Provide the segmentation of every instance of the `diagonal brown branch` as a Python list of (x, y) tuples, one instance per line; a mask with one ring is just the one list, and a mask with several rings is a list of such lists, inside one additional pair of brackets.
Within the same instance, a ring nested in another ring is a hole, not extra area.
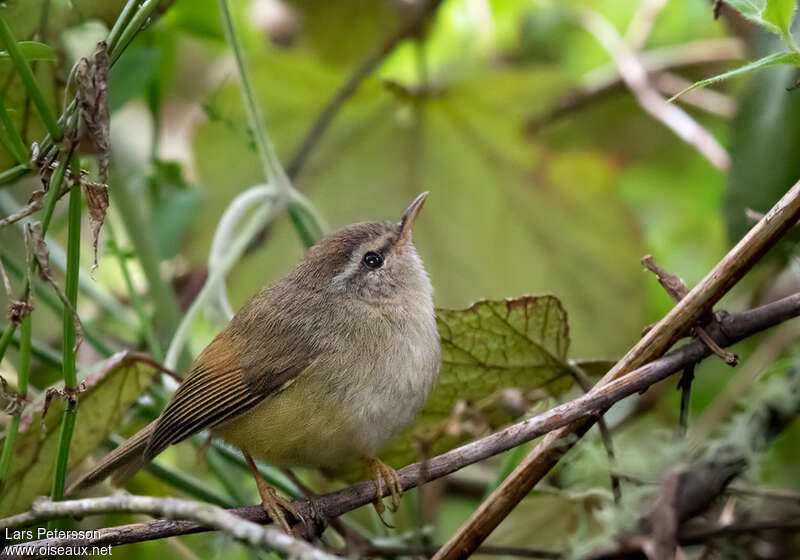
[[(678, 338), (701, 319), (758, 261), (800, 218), (800, 182), (797, 182), (774, 206), (685, 297), (681, 299), (661, 321), (641, 338), (631, 349), (600, 381), (589, 395), (601, 390), (608, 384), (662, 355)], [(548, 434), (490, 496), (481, 505), (459, 529), (434, 558), (438, 560), (452, 560), (466, 557), (485, 539), (528, 493), (557, 463), (563, 455), (595, 422), (590, 417)]]
[[(694, 340), (619, 379), (610, 382), (580, 397), (481, 439), (430, 459), (424, 464), (416, 463), (399, 470), (403, 490), (415, 487), (424, 473), (424, 481), (437, 479), (524, 443), (582, 418), (595, 418), (614, 403), (655, 383), (710, 355), (710, 350), (700, 341)], [(31, 543), (37, 546), (54, 546), (119, 545), (211, 530), (208, 526), (193, 522), (160, 519), (150, 522), (100, 529), (95, 536), (82, 539), (48, 539)], [(769, 304), (744, 312), (727, 315), (709, 329), (720, 345), (727, 346), (770, 327), (800, 315), (800, 292)], [(337, 516), (372, 502), (376, 497), (376, 488), (373, 482), (362, 482), (350, 487), (295, 504), (300, 514), (310, 520), (320, 516), (328, 518)], [(228, 511), (248, 520), (263, 523), (268, 522), (262, 506), (251, 506)], [(16, 526), (11, 518), (0, 520), (0, 532), (7, 527)]]

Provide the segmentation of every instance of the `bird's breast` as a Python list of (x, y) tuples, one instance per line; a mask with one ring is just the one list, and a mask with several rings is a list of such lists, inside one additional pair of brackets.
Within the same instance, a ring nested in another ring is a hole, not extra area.
[(352, 416), (356, 435), (363, 454), (373, 454), (412, 422), (424, 404), (436, 379), (440, 362), (439, 340), (432, 308), (422, 321), (399, 321), (382, 331), (371, 334), (364, 333), (362, 341), (353, 340), (354, 347), (358, 347), (360, 342), (367, 351), (354, 359), (349, 367), (341, 370), (338, 392), (342, 405)]

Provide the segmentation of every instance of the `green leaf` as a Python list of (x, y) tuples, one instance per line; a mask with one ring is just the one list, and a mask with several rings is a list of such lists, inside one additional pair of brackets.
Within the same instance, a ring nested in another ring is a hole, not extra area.
[(762, 14), (763, 19), (777, 27), (781, 32), (784, 37), (790, 37), (791, 30), (791, 26), (797, 4), (797, 0), (767, 0), (767, 4)]
[[(76, 422), (69, 455), (70, 467), (77, 465), (105, 439), (109, 436), (113, 428), (118, 425), (129, 408), (143, 393), (146, 387), (153, 381), (156, 371), (153, 367), (139, 363), (126, 353), (119, 353), (105, 362), (101, 370), (96, 374), (91, 375), (85, 380), (86, 390), (80, 393)], [(65, 401), (57, 396), (52, 402), (43, 420), (41, 402), (23, 417), (23, 428), (14, 450), (8, 484), (0, 494), (0, 516), (6, 516), (27, 509), (37, 495), (47, 494), (52, 480)]]
[[(48, 45), (40, 42), (32, 41), (18, 41), (17, 43), (24, 57), (30, 61), (44, 61), (55, 62), (57, 61), (57, 57), (53, 49)], [(10, 57), (7, 51), (0, 51), (0, 60), (10, 61)]]
[(738, 11), (746, 18), (757, 23), (766, 29), (774, 33), (788, 38), (796, 0), (731, 0), (726, 2)]
[(669, 99), (668, 102), (672, 102), (682, 95), (692, 90), (710, 85), (714, 83), (759, 69), (781, 64), (791, 64), (795, 66), (800, 66), (800, 54), (792, 52), (778, 52), (766, 56), (760, 59), (728, 72), (703, 80), (696, 82), (689, 87), (681, 91)]
[(456, 402), (465, 398), (480, 399), (503, 387), (544, 388), (555, 396), (571, 385), (572, 378), (565, 361), (570, 340), (566, 312), (555, 296), (526, 297), (497, 301), (481, 301), (464, 310), (441, 309), (436, 313), (442, 347), (442, 366), (437, 386), (425, 407), (425, 414), (450, 415)]
[[(451, 419), (458, 403), (463, 401), (476, 402), (486, 398), (504, 388), (515, 388), (541, 391), (543, 395), (558, 396), (573, 385), (573, 376), (565, 362), (570, 339), (566, 313), (557, 297), (546, 295), (494, 301), (480, 301), (465, 310), (437, 309), (437, 321), (442, 347), (442, 364), (437, 383), (416, 422), (380, 454), (383, 460), (398, 468), (416, 460), (418, 455), (413, 443), (417, 436), (429, 437)], [(439, 454), (466, 441), (466, 436), (445, 432), (431, 446), (430, 453)], [(495, 428), (511, 419), (489, 413), (485, 416), (489, 427)], [(357, 474), (353, 472), (347, 475), (357, 479)]]
[(766, 0), (726, 0), (726, 3), (741, 13), (745, 17), (755, 21), (759, 21), (766, 6)]

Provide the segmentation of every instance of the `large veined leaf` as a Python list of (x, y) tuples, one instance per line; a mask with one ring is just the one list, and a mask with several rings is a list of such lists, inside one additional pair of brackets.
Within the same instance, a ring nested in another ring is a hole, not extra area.
[[(70, 467), (79, 463), (104, 440), (119, 423), (132, 404), (142, 395), (146, 387), (153, 381), (156, 370), (151, 366), (136, 362), (129, 354), (121, 353), (109, 359), (98, 373), (89, 376), (85, 382), (86, 390), (80, 393), (76, 421), (69, 455)], [(34, 407), (32, 413), (23, 416), (23, 429), (15, 445), (8, 482), (0, 494), (0, 515), (4, 516), (28, 509), (35, 496), (47, 494), (52, 483), (61, 425), (65, 403), (63, 399), (57, 398), (52, 401), (43, 421), (41, 406)]]
[(571, 385), (571, 375), (565, 363), (569, 341), (569, 333), (566, 313), (557, 298), (552, 295), (495, 301), (481, 301), (465, 310), (440, 309), (436, 314), (442, 348), (442, 365), (437, 385), (425, 408), (425, 415), (450, 415), (456, 401), (463, 398), (480, 399), (503, 387), (543, 388), (555, 396)]

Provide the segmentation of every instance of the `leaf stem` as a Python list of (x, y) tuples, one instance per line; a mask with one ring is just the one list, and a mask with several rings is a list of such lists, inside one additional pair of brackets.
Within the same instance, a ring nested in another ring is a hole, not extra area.
[[(146, 0), (132, 17), (119, 34), (118, 40), (116, 35), (109, 35), (109, 40), (115, 40), (114, 44), (108, 46), (111, 65), (115, 62), (135, 36), (144, 26), (158, 4), (158, 0)], [(129, 13), (126, 13), (131, 7), (127, 4), (121, 15), (129, 17)]]
[[(65, 285), (65, 294), (73, 309), (77, 309), (78, 277), (80, 258), (81, 206), (81, 187), (78, 178), (80, 174), (80, 161), (74, 155), (71, 159), (71, 166), (74, 179), (70, 191), (68, 218), (67, 267)], [(69, 455), (69, 451), (76, 418), (77, 398), (72, 395), (67, 395), (67, 405), (64, 412), (56, 462), (55, 473), (51, 496), (55, 501), (63, 498)], [(75, 318), (65, 308), (63, 316), (63, 339), (62, 343), (63, 361), (63, 374), (65, 390), (75, 390), (77, 386), (76, 357), (76, 341)]]
[(61, 140), (63, 132), (45, 99), (33, 73), (30, 64), (21, 51), (11, 30), (4, 18), (0, 16), (0, 39), (4, 44), (14, 66), (39, 113), (45, 126), (52, 137), (57, 141)]
[(259, 159), (268, 182), (276, 186), (285, 203), (288, 198), (288, 193), (292, 186), (276, 154), (265, 127), (263, 116), (257, 103), (246, 66), (244, 54), (237, 36), (230, 9), (229, 0), (218, 0), (222, 24), (226, 39), (233, 53), (240, 78), (243, 98), (248, 120), (252, 129)]
[(141, 0), (129, 0), (127, 2), (114, 24), (106, 39), (107, 49), (111, 52), (115, 51), (119, 40), (124, 30), (128, 28), (131, 19)]
[[(20, 353), (18, 375), (18, 392), (20, 396), (24, 398), (27, 394), (28, 383), (30, 370), (31, 352), (31, 315), (29, 314), (23, 318), (21, 325), (21, 338)], [(12, 455), (19, 427), (20, 418), (22, 411), (21, 409), (15, 410), (8, 427), (2, 450), (0, 457), (0, 490), (2, 490), (10, 469)]]
[(300, 208), (291, 195), (294, 188), (279, 159), (264, 124), (264, 119), (259, 106), (247, 71), (245, 57), (236, 32), (228, 0), (218, 0), (221, 19), (226, 39), (233, 53), (240, 78), (243, 98), (248, 120), (252, 130), (260, 163), (268, 183), (276, 186), (279, 197), (277, 203), (280, 208), (287, 203), (291, 220), (303, 243), (309, 248), (323, 235), (325, 228), (324, 223), (316, 211), (309, 212), (307, 208)]
[(248, 245), (257, 233), (272, 220), (279, 210), (277, 201), (278, 195), (274, 187), (266, 186), (272, 190), (272, 196), (265, 197), (265, 201), (256, 209), (237, 237), (232, 240), (228, 252), (224, 256), (216, 269), (211, 272), (201, 290), (185, 314), (173, 337), (168, 349), (165, 361), (165, 366), (171, 369), (175, 369), (178, 357), (183, 350), (189, 333), (189, 329), (194, 319), (206, 302), (212, 298), (228, 272), (244, 253)]

